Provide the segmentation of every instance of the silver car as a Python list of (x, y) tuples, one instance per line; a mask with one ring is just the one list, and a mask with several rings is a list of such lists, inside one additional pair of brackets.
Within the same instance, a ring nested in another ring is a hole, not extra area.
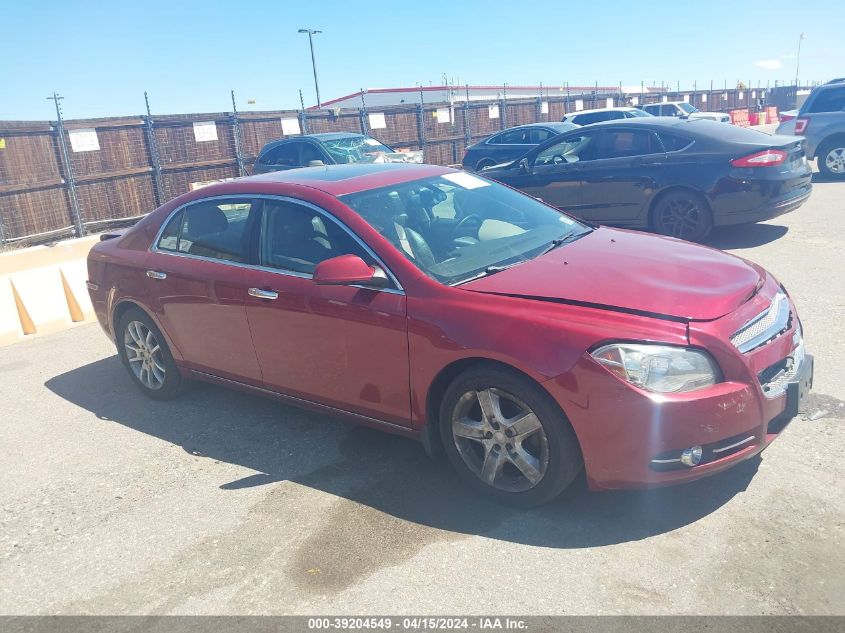
[(803, 104), (796, 118), (782, 122), (776, 130), (776, 134), (792, 134), (806, 137), (806, 154), (808, 159), (816, 158), (820, 172), (832, 179), (845, 180), (845, 78), (835, 80), (814, 89)]

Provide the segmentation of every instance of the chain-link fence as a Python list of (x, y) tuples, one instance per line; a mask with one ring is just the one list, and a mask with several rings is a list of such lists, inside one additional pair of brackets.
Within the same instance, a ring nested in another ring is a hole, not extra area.
[(461, 99), (461, 89), (455, 88), (453, 103), (423, 103), (373, 108), (342, 109), (175, 115), (149, 115), (137, 117), (63, 121), (57, 106), (57, 122), (0, 122), (0, 244), (32, 244), (97, 230), (106, 226), (132, 222), (172, 198), (208, 181), (247, 175), (262, 146), (268, 141), (302, 133), (355, 132), (367, 134), (396, 149), (423, 150), (424, 162), (445, 165), (459, 163), (467, 146), (497, 131), (520, 124), (559, 120), (569, 112), (599, 108), (670, 101), (686, 101), (702, 110), (719, 111), (756, 108), (763, 101), (779, 97), (779, 105), (795, 95), (762, 88), (712, 89), (707, 90), (630, 92), (599, 90), (575, 94), (561, 88), (543, 90), (536, 98), (475, 100)]

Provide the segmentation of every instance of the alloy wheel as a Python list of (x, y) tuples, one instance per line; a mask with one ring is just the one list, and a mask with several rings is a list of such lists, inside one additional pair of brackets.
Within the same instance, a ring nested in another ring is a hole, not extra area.
[(664, 229), (665, 234), (684, 239), (696, 236), (700, 230), (703, 219), (703, 213), (696, 201), (688, 198), (673, 198), (660, 209), (658, 221), (660, 226)]
[(828, 170), (833, 173), (839, 175), (845, 174), (845, 147), (841, 147), (837, 148), (833, 148), (827, 152), (825, 159), (825, 164)]
[(526, 404), (513, 395), (496, 388), (490, 388), (479, 391), (469, 391), (463, 394), (455, 407), (452, 418), (452, 435), (459, 454), (465, 463), (478, 478), (491, 487), (508, 492), (523, 492), (539, 484), (545, 475), (549, 462), (548, 439), (539, 418)]
[(156, 336), (147, 325), (139, 321), (130, 321), (127, 325), (124, 332), (124, 347), (129, 366), (136, 377), (144, 386), (152, 390), (157, 390), (163, 388), (165, 381), (166, 371), (161, 346)]

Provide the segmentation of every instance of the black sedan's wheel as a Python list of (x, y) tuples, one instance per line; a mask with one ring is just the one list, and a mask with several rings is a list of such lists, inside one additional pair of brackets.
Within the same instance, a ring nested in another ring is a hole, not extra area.
[(481, 171), (486, 168), (492, 166), (496, 164), (494, 160), (487, 158), (489, 159), (483, 159), (478, 162), (476, 166), (476, 171)]
[(161, 400), (173, 398), (181, 392), (184, 383), (163, 336), (150, 317), (140, 310), (133, 308), (122, 314), (117, 329), (117, 343), (119, 355), (135, 384), (150, 398)]
[(838, 179), (845, 179), (845, 136), (840, 136), (826, 141), (822, 144), (817, 153), (819, 171), (829, 178)]
[(662, 234), (690, 241), (702, 241), (710, 232), (713, 225), (712, 215), (708, 205), (704, 198), (690, 191), (672, 191), (660, 197), (657, 201), (652, 211), (652, 224), (655, 231)]
[(567, 420), (552, 399), (533, 382), (517, 373), (491, 367), (468, 371), (457, 378), (446, 391), (441, 407), (440, 429), (446, 453), (461, 477), (477, 490), (498, 501), (522, 507), (530, 507), (544, 503), (559, 495), (576, 477), (583, 464), (577, 440)]

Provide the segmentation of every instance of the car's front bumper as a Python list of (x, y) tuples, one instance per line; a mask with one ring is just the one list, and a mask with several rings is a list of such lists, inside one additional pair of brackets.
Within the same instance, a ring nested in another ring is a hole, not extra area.
[[(587, 355), (580, 359), (569, 373), (543, 384), (568, 416), (581, 445), (588, 482), (592, 489), (609, 489), (663, 486), (689, 481), (722, 471), (761, 452), (797, 414), (812, 385), (813, 375), (813, 357), (804, 353), (797, 317), (793, 317), (789, 329), (776, 339), (746, 354), (740, 354), (718, 329), (734, 331), (736, 319), (706, 323), (700, 331), (691, 330), (692, 345), (711, 350), (727, 376), (724, 381), (698, 391), (676, 394), (660, 394), (643, 391), (613, 375)], [(761, 384), (761, 372), (779, 362), (792, 359), (794, 363), (777, 383), (777, 389), (766, 392), (770, 384)], [(694, 465), (686, 465), (680, 459), (684, 449), (702, 447), (701, 461)]]

